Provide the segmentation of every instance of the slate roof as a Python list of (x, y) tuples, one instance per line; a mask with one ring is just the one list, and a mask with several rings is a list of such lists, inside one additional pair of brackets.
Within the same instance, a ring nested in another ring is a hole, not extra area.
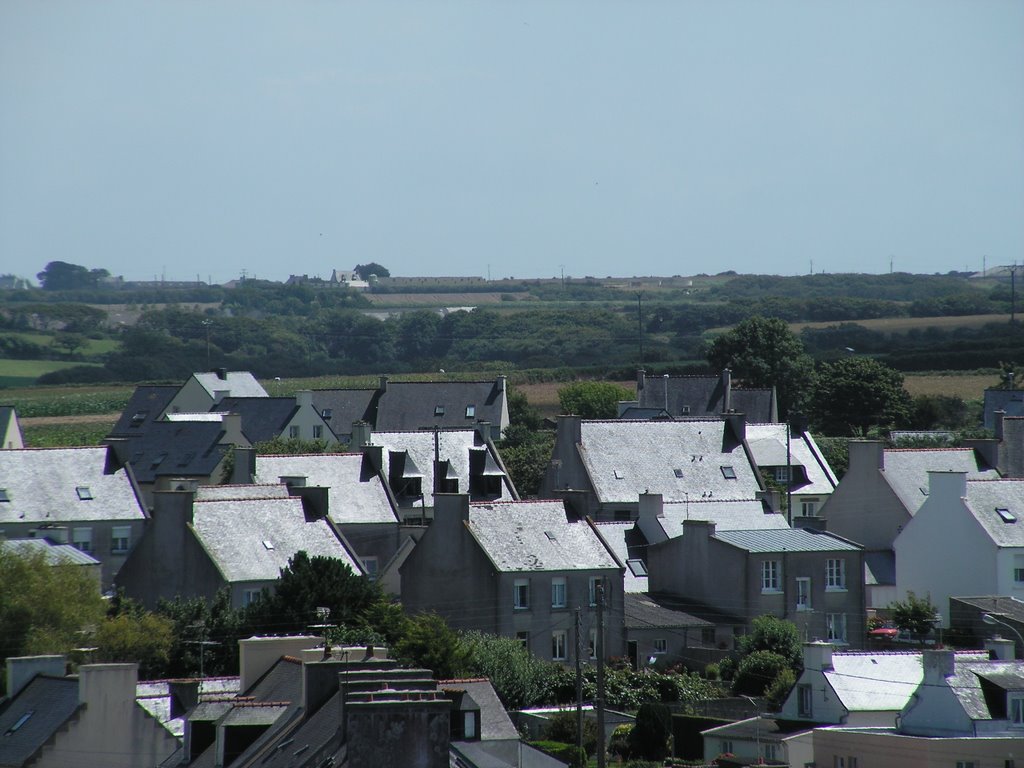
[(595, 523), (599, 535), (613, 552), (618, 560), (626, 566), (624, 573), (624, 592), (629, 593), (642, 593), (647, 591), (649, 581), (646, 568), (646, 551), (648, 543), (634, 521), (622, 522), (601, 521)]
[[(954, 673), (945, 680), (965, 714), (972, 720), (979, 721), (995, 719), (986, 701), (982, 686), (983, 678), (1001, 687), (1024, 690), (1024, 664), (1020, 661), (1003, 661), (989, 660), (986, 655), (980, 658), (963, 658), (958, 654), (954, 663)], [(1007, 719), (1004, 714), (999, 719)]]
[(181, 388), (176, 385), (142, 385), (136, 387), (110, 435), (123, 435), (141, 432), (148, 428), (151, 423), (160, 419), (174, 397)]
[(107, 439), (121, 460), (131, 464), (133, 473), (140, 484), (153, 484), (158, 477), (209, 477), (217, 468), (223, 459), (231, 450), (231, 446), (219, 444), (224, 431), (222, 423), (178, 423), (162, 421), (152, 423), (144, 432), (127, 437), (119, 436)]
[[(803, 467), (807, 480), (805, 484), (794, 486), (793, 490), (802, 494), (830, 494), (838, 483), (836, 476), (824, 458), (810, 433), (791, 431), (789, 457), (791, 465)], [(747, 441), (756, 462), (760, 468), (787, 465), (786, 442), (787, 424), (754, 424), (748, 423), (746, 427)]]
[(519, 740), (519, 733), (501, 703), (490, 681), (486, 678), (439, 680), (437, 684), (440, 691), (462, 691), (468, 693), (480, 708), (480, 724), (479, 735), (481, 740)]
[(223, 399), (214, 406), (212, 410), (239, 414), (241, 418), (241, 431), (251, 443), (265, 442), (281, 435), (298, 410), (295, 397), (268, 397), (264, 395), (259, 397), (228, 397)]
[(200, 501), (233, 500), (275, 498), (288, 498), (290, 494), (287, 487), (279, 483), (267, 484), (248, 484), (210, 485), (198, 486), (195, 492), (195, 500)]
[(258, 455), (256, 461), (256, 481), (262, 483), (279, 483), (281, 477), (306, 477), (306, 486), (320, 486), (329, 488), (328, 502), (330, 518), (338, 524), (398, 523), (399, 519), (392, 505), (382, 480), (377, 473), (371, 472), (361, 453), (348, 454), (266, 455)]
[(713, 627), (713, 623), (681, 609), (678, 602), (667, 598), (644, 594), (629, 593), (625, 594), (624, 609), (625, 626), (630, 629), (682, 628), (687, 627)]
[[(997, 547), (1024, 547), (1024, 480), (1016, 479), (1005, 479), (996, 481), (976, 481), (967, 483), (967, 506)], [(1005, 510), (1002, 514), (996, 510)]]
[[(156, 719), (166, 729), (179, 740), (183, 738), (186, 717), (183, 712), (172, 717), (172, 683), (181, 681), (158, 680), (154, 681), (140, 681), (136, 687), (136, 700), (140, 707)], [(209, 677), (196, 680), (200, 703), (234, 697), (239, 693), (239, 677)]]
[(231, 397), (268, 397), (268, 394), (251, 373), (247, 371), (227, 371), (224, 379), (219, 377), (217, 372), (197, 372), (193, 374), (198, 383), (207, 391), (211, 398), (215, 397), (215, 392), (219, 391), (228, 390)]
[[(59, 678), (37, 675), (20, 691), (0, 709), (0, 766), (20, 766), (30, 761), (58, 730), (74, 716), (79, 706), (79, 684), (76, 678)], [(30, 715), (16, 730), (9, 732), (25, 715)]]
[(313, 404), (336, 435), (350, 435), (353, 422), (364, 421), (373, 426), (376, 413), (376, 400), (379, 390), (375, 389), (326, 389), (324, 390), (313, 390), (312, 397)]
[[(719, 417), (725, 409), (724, 397), (725, 392), (721, 376), (704, 376), (684, 375), (680, 376), (650, 376), (645, 378), (644, 387), (638, 390), (638, 404), (640, 408), (655, 408), (665, 410), (674, 418), (696, 418)], [(769, 389), (743, 389), (731, 386), (731, 409), (746, 414), (750, 421), (771, 422), (773, 392)]]
[(969, 448), (940, 448), (936, 449), (885, 449), (884, 454), (884, 468), (881, 473), (908, 510), (914, 515), (928, 496), (928, 471), (967, 472), (967, 480), (992, 480), (1000, 478), (998, 472), (981, 464), (975, 451)]
[(954, 598), (950, 598), (974, 607), (985, 613), (992, 613), (1002, 618), (1024, 624), (1024, 600), (1007, 596), (969, 596), (965, 597), (957, 596)]
[(467, 528), (497, 569), (504, 572), (550, 571), (616, 569), (621, 567), (588, 522), (568, 522), (562, 501), (531, 501), (527, 502), (486, 503), (470, 504)]
[(300, 498), (283, 498), (212, 501), (196, 501), (193, 505), (193, 531), (227, 582), (270, 581), (277, 579), (290, 558), (302, 549), (311, 557), (320, 555), (340, 559), (349, 565), (356, 574), (363, 573), (357, 560), (328, 523), (322, 519), (306, 521)]
[[(752, 499), (761, 488), (742, 444), (726, 444), (726, 422), (716, 419), (684, 421), (582, 421), (579, 452), (598, 497), (602, 503), (635, 503), (640, 493), (661, 494), (666, 502), (702, 499)], [(723, 467), (731, 467), (736, 477), (728, 480), (723, 473)]]
[(716, 523), (716, 531), (737, 530), (772, 530), (789, 528), (785, 515), (771, 512), (763, 501), (752, 499), (740, 500), (697, 500), (689, 502), (676, 502), (663, 505), (663, 514), (658, 520), (665, 534), (670, 538), (683, 535), (683, 525), (686, 520), (703, 520)]
[(804, 552), (830, 552), (837, 551), (860, 552), (860, 546), (835, 535), (810, 529), (787, 529), (773, 530), (745, 530), (715, 531), (714, 538), (751, 553)]
[(984, 391), (983, 419), (985, 428), (993, 429), (995, 425), (995, 412), (1002, 409), (1007, 417), (1015, 417), (1024, 416), (1024, 390), (1016, 389), (989, 388)]
[[(73, 448), (15, 449), (0, 451), (0, 487), (8, 501), (0, 501), (0, 523), (50, 523), (107, 520), (142, 520), (146, 516), (127, 471), (123, 468), (116, 468), (117, 463), (113, 454), (106, 446)], [(92, 499), (83, 499), (86, 493), (85, 488)]]
[(14, 553), (31, 555), (40, 554), (45, 560), (48, 565), (55, 565), (66, 564), (88, 566), (100, 566), (99, 560), (69, 544), (56, 544), (44, 538), (34, 538), (32, 539), (22, 539), (0, 540), (0, 547)]
[[(378, 404), (374, 427), (378, 430), (396, 431), (415, 430), (437, 426), (443, 428), (467, 428), (480, 421), (486, 421), (496, 426), (500, 424), (502, 413), (502, 392), (496, 381), (389, 382)], [(473, 406), (473, 414), (467, 415), (467, 406)], [(444, 412), (437, 414), (438, 407)]]
[[(431, 490), (434, 486), (434, 431), (406, 431), (402, 432), (373, 432), (370, 444), (383, 446), (383, 475), (390, 478), (390, 453), (406, 451), (423, 476), (421, 486), (424, 494), (432, 497)], [(462, 430), (440, 431), (438, 435), (440, 460), (450, 462), (449, 478), (453, 475), (458, 478), (460, 492), (468, 492), (470, 485), (470, 449), (483, 449), (490, 451), (483, 445), (477, 445), (477, 436), (475, 430)], [(507, 476), (502, 483), (502, 492), (497, 500), (514, 500)]]

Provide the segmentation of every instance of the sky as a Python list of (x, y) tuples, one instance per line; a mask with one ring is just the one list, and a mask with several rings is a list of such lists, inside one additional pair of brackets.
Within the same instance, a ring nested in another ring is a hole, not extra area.
[(398, 275), (465, 275), (505, 278), (712, 274), (728, 270), (766, 274), (973, 270), (1024, 260), (1024, 2), (1017, 0), (741, 0), (309, 2), (3, 0), (0, 4), (0, 272), (33, 277), (51, 260), (67, 261), (136, 280), (229, 280), (244, 276), (284, 281), (291, 273), (322, 277), (372, 260)]

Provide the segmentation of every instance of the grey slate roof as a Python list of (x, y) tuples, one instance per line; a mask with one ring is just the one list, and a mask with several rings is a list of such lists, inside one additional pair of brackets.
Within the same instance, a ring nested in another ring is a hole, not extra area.
[[(1024, 547), (1024, 480), (1016, 479), (1005, 479), (994, 481), (975, 481), (967, 483), (967, 506), (997, 547)], [(1002, 514), (996, 511), (1001, 509), (1007, 511)]]
[[(7, 501), (0, 501), (0, 523), (52, 523), (103, 520), (140, 520), (146, 517), (127, 471), (118, 467), (114, 454), (105, 446), (74, 448), (16, 449), (0, 451), (0, 489), (4, 490)], [(87, 488), (92, 498), (83, 501), (78, 488)]]
[(499, 571), (510, 572), (617, 569), (620, 565), (587, 522), (568, 522), (562, 501), (531, 501), (479, 504), (471, 504), (467, 528)]
[(881, 473), (911, 514), (915, 514), (927, 497), (929, 471), (967, 472), (967, 480), (999, 479), (997, 470), (980, 464), (976, 452), (969, 448), (941, 448), (937, 449), (885, 449), (884, 454), (884, 469)]
[(251, 443), (266, 442), (282, 434), (297, 410), (295, 397), (268, 397), (264, 395), (259, 397), (226, 397), (210, 409), (213, 411), (235, 413), (241, 415), (241, 431)]
[(329, 524), (321, 518), (307, 523), (300, 498), (253, 499), (214, 501), (198, 501), (193, 504), (193, 531), (227, 582), (255, 582), (276, 580), (290, 559), (301, 549), (311, 557), (322, 556), (337, 558), (348, 564), (357, 575), (363, 573), (358, 562)]
[[(635, 503), (639, 494), (647, 492), (663, 495), (665, 502), (703, 499), (753, 499), (760, 486), (743, 446), (726, 442), (726, 422), (717, 419), (685, 421), (582, 421), (580, 453), (598, 498), (604, 503)], [(723, 473), (723, 467), (732, 467), (736, 477), (728, 480)]]
[(518, 740), (519, 734), (501, 703), (490, 681), (484, 677), (476, 679), (438, 680), (438, 688), (442, 691), (463, 691), (469, 694), (480, 708), (480, 728), (479, 735), (481, 740)]
[[(139, 705), (173, 735), (180, 740), (184, 736), (185, 714), (172, 715), (172, 681), (166, 680), (155, 681), (140, 681), (136, 686), (136, 700)], [(198, 694), (201, 705), (215, 699), (223, 699), (236, 696), (239, 692), (239, 677), (209, 677), (197, 680)], [(223, 706), (224, 712), (230, 705), (224, 702)]]
[[(725, 391), (721, 376), (706, 376), (685, 375), (681, 376), (650, 376), (645, 378), (643, 387), (637, 391), (639, 408), (665, 410), (672, 418), (696, 418), (719, 417), (725, 410)], [(750, 421), (769, 422), (773, 418), (773, 394), (771, 389), (743, 389), (731, 386), (731, 410), (746, 414)]]
[(174, 397), (181, 388), (176, 385), (142, 385), (137, 386), (110, 434), (115, 435), (124, 435), (138, 433), (146, 430), (152, 422), (160, 419)]
[(677, 628), (688, 627), (712, 627), (714, 623), (698, 617), (680, 608), (679, 603), (668, 598), (644, 594), (626, 593), (624, 606), (625, 626), (631, 629)]
[(321, 414), (336, 435), (350, 435), (353, 422), (364, 421), (373, 426), (376, 412), (376, 400), (379, 390), (373, 389), (326, 389), (324, 390), (313, 390), (312, 397), (314, 406)]
[(140, 484), (153, 484), (157, 477), (210, 477), (230, 450), (231, 446), (219, 444), (224, 432), (222, 423), (216, 422), (161, 422), (153, 422), (143, 433), (106, 439), (115, 449), (121, 461), (131, 464), (134, 476)]
[[(57, 731), (74, 716), (79, 706), (79, 685), (77, 679), (52, 677), (37, 675), (11, 700), (0, 709), (0, 766), (21, 766), (29, 762)], [(30, 715), (16, 731), (7, 732), (29, 712)]]
[(861, 550), (860, 546), (832, 534), (811, 529), (798, 529), (758, 530), (736, 530), (716, 532), (714, 538), (751, 553), (804, 552), (830, 552), (834, 551), (857, 552)]
[(958, 596), (952, 599), (972, 606), (985, 613), (992, 613), (1015, 622), (1024, 623), (1024, 600), (1007, 596), (970, 596), (964, 597)]
[(260, 483), (279, 483), (282, 477), (306, 477), (306, 486), (322, 486), (330, 489), (328, 498), (330, 518), (338, 524), (398, 523), (399, 519), (394, 509), (380, 476), (370, 471), (362, 454), (348, 454), (268, 455), (258, 455), (256, 461), (256, 481)]
[(88, 566), (100, 566), (99, 560), (69, 544), (56, 544), (44, 538), (0, 540), (0, 548), (19, 554), (33, 555), (37, 554), (42, 555), (48, 565), (66, 564)]
[[(792, 465), (802, 467), (807, 477), (807, 482), (798, 486), (794, 486), (793, 490), (802, 494), (830, 494), (838, 483), (836, 476), (824, 458), (810, 433), (805, 432), (801, 434), (794, 430), (790, 437), (789, 461)], [(746, 437), (752, 453), (759, 468), (778, 466), (786, 466), (787, 457), (786, 448), (787, 424), (754, 424), (748, 423), (746, 427)]]
[(216, 372), (199, 372), (192, 374), (200, 385), (207, 391), (211, 398), (215, 396), (215, 392), (227, 390), (231, 397), (268, 397), (268, 394), (251, 373), (247, 371), (227, 371), (226, 378), (221, 379)]
[[(393, 431), (415, 430), (437, 426), (443, 428), (461, 428), (472, 427), (476, 422), (486, 421), (498, 426), (502, 415), (502, 393), (496, 381), (389, 382), (378, 404), (375, 429)], [(472, 415), (467, 415), (467, 408), (470, 404), (474, 407)], [(442, 414), (435, 413), (439, 406), (444, 410)]]
[(1001, 687), (1009, 681), (1014, 689), (1024, 689), (1024, 661), (997, 661), (985, 659), (962, 659), (957, 655), (954, 665), (954, 674), (945, 679), (967, 717), (976, 721), (994, 720), (993, 716), (986, 701), (982, 686), (982, 678), (988, 679)]
[(870, 586), (877, 585), (895, 585), (896, 581), (895, 562), (895, 553), (891, 550), (864, 552), (865, 584)]
[(290, 494), (287, 487), (279, 483), (272, 484), (250, 484), (212, 485), (198, 486), (195, 492), (195, 500), (200, 501), (233, 500), (275, 498), (288, 498)]
[(737, 530), (768, 530), (789, 528), (785, 515), (771, 512), (763, 501), (752, 499), (744, 500), (696, 500), (688, 502), (674, 502), (663, 505), (663, 516), (659, 518), (662, 529), (669, 538), (683, 535), (683, 525), (686, 520), (703, 520), (716, 523), (716, 531)]
[(620, 562), (626, 566), (624, 573), (624, 592), (629, 593), (642, 593), (647, 591), (649, 581), (646, 570), (646, 551), (648, 543), (634, 521), (622, 522), (601, 521), (595, 523), (598, 533)]
[(1003, 389), (989, 388), (984, 391), (983, 421), (986, 429), (993, 429), (995, 425), (995, 412), (999, 410), (1004, 411), (1006, 416), (1011, 417), (1024, 416), (1024, 390), (1018, 389)]

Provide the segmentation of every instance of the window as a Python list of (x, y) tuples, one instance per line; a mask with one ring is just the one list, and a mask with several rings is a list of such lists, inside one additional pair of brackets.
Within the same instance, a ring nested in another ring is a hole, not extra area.
[(1024, 727), (1024, 694), (1020, 693), (1009, 694), (1008, 709), (1009, 719), (1012, 727)]
[(764, 743), (762, 746), (762, 752), (761, 756), (764, 760), (771, 761), (776, 761), (778, 758), (778, 745), (771, 743)]
[(563, 577), (553, 577), (551, 583), (551, 608), (562, 608), (566, 607), (566, 579)]
[(847, 768), (858, 768), (858, 758), (855, 756), (848, 756)]
[(811, 610), (811, 579), (808, 577), (797, 577), (796, 582), (797, 593), (796, 602), (796, 607), (797, 611), (807, 611)]
[(472, 710), (464, 712), (464, 719), (463, 740), (474, 740), (477, 736), (476, 722), (478, 713)]
[(333, 410), (330, 408), (324, 408), (321, 413), (321, 417), (325, 420), (330, 420), (333, 414)]
[(0, 488), (0, 502), (10, 502), (10, 496), (6, 488)]
[(465, 418), (471, 418), (475, 417), (475, 404), (471, 404), (466, 406), (465, 413)]
[(842, 590), (846, 590), (845, 575), (845, 559), (840, 558), (838, 559), (828, 559), (826, 562), (826, 590), (833, 591)]
[(817, 516), (818, 507), (819, 503), (818, 499), (803, 499), (801, 502), (801, 514), (805, 517), (813, 517)]
[(737, 476), (734, 467), (726, 465), (721, 467), (722, 476), (726, 479), (737, 479)]
[(4, 735), (10, 735), (18, 730), (31, 718), (34, 713), (34, 710), (29, 710), (20, 716), (7, 730)]
[(592, 607), (597, 605), (598, 595), (598, 588), (601, 581), (600, 577), (591, 577), (589, 580), (589, 605)]
[(995, 510), (1004, 523), (1014, 523), (1018, 521), (1015, 515), (1011, 513), (1009, 509), (1000, 507), (997, 507)]
[(363, 568), (367, 576), (371, 581), (376, 580), (379, 574), (379, 567), (378, 558), (374, 556), (370, 556), (362, 559)]
[(847, 636), (846, 618), (845, 614), (827, 614), (827, 641), (846, 642)]
[(529, 579), (516, 579), (514, 583), (513, 608), (519, 610), (524, 610), (529, 608)]
[(1013, 578), (1016, 585), (1024, 586), (1024, 555), (1014, 555), (1014, 561)]
[(773, 469), (776, 482), (784, 483), (788, 483), (790, 479), (790, 472), (788, 466), (780, 466)]
[(834, 756), (833, 763), (833, 768), (846, 768), (845, 763), (845, 758), (841, 756)]
[(588, 653), (590, 659), (597, 659), (597, 629), (590, 629), (588, 635)]
[(111, 554), (122, 554), (128, 551), (130, 543), (131, 530), (130, 526), (116, 526), (112, 528), (111, 549)]
[(663, 638), (657, 638), (653, 641), (654, 651), (655, 654), (665, 654), (667, 651), (667, 640)]
[(683, 415), (689, 415), (691, 411), (691, 407), (688, 405), (683, 405), (680, 409), (680, 414)]
[(627, 566), (634, 577), (644, 577), (648, 576), (648, 571), (646, 565), (642, 559), (627, 559)]
[(84, 501), (93, 500), (93, 496), (89, 487), (87, 486), (76, 486), (76, 492), (79, 499)]
[(977, 768), (977, 765), (975, 761), (956, 761), (956, 768)]
[(440, 404), (435, 406), (434, 413), (435, 417), (445, 416), (445, 406)]
[(723, 754), (730, 753), (728, 754), (733, 754), (733, 742), (730, 740), (721, 740), (720, 745), (720, 753)]
[(521, 643), (524, 648), (529, 649), (529, 645), (530, 633), (527, 631), (520, 631), (516, 633), (516, 639)]
[(761, 589), (763, 593), (775, 593), (781, 591), (781, 562), (772, 560), (762, 561)]
[(243, 593), (243, 606), (249, 606), (259, 601), (262, 594), (262, 589), (246, 589)]
[(72, 533), (72, 543), (74, 547), (84, 552), (93, 552), (92, 539), (92, 533), (91, 528), (73, 528)]
[(557, 630), (552, 633), (552, 659), (557, 660), (564, 660), (568, 657), (566, 655), (567, 645), (567, 635), (565, 630)]
[(812, 686), (808, 684), (797, 684), (797, 700), (798, 716), (804, 718), (810, 718), (813, 714), (813, 695)]
[(297, 425), (293, 425), (289, 427), (289, 438), (300, 438), (300, 427)]
[(312, 433), (313, 439), (322, 439), (323, 435), (323, 425), (314, 425), (312, 428)]

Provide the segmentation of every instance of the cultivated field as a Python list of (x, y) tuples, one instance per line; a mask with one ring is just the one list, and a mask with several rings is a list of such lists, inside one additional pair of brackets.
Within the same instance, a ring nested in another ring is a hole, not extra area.
[[(981, 315), (926, 317), (901, 317), (858, 320), (849, 322), (871, 330), (892, 333), (904, 333), (916, 329), (922, 330), (931, 327), (947, 330), (957, 328), (979, 328), (991, 323), (1008, 323), (1010, 319), (1009, 314), (987, 314)], [(804, 328), (824, 328), (843, 324), (835, 321), (802, 323), (790, 324), (790, 328), (797, 334)]]

